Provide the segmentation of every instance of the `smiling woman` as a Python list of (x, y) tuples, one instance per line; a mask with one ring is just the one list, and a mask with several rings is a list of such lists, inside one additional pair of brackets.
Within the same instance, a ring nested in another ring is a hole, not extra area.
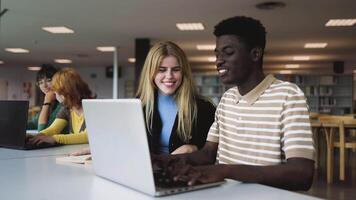
[(191, 69), (188, 63), (187, 58), (182, 49), (172, 42), (159, 42), (151, 48), (145, 61), (141, 76), (137, 95), (142, 101), (151, 152), (158, 154), (170, 154), (187, 153), (192, 152), (203, 147), (206, 139), (207, 133), (214, 119), (215, 108), (213, 104), (198, 95), (196, 87), (192, 77)]

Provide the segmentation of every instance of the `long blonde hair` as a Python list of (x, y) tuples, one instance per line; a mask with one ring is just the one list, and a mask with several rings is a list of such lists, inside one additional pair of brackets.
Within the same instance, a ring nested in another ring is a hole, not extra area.
[(187, 142), (191, 139), (191, 135), (193, 124), (196, 123), (197, 113), (197, 107), (196, 98), (198, 94), (192, 75), (191, 69), (186, 56), (182, 49), (174, 43), (169, 41), (157, 43), (151, 48), (146, 58), (141, 74), (138, 90), (136, 94), (140, 99), (145, 109), (146, 125), (150, 133), (151, 133), (153, 121), (153, 113), (155, 102), (155, 92), (157, 91), (157, 87), (154, 82), (154, 79), (164, 58), (168, 56), (174, 56), (177, 60), (181, 68), (182, 76), (182, 82), (174, 94), (178, 109), (178, 124), (177, 131), (178, 135), (183, 141)]

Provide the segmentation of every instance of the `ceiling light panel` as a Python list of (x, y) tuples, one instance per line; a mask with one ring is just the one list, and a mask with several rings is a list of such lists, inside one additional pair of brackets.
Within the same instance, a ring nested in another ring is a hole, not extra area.
[(74, 33), (74, 30), (71, 29), (64, 26), (54, 26), (52, 27), (42, 27), (43, 30), (54, 34), (69, 34)]
[(288, 69), (296, 69), (300, 67), (300, 65), (298, 64), (287, 64), (284, 66)]
[(215, 50), (216, 46), (217, 45), (198, 45), (195, 47), (199, 50), (203, 50), (201, 51), (208, 50)]
[(115, 47), (113, 46), (103, 46), (95, 48), (99, 51), (104, 52), (114, 52), (115, 51)]
[(208, 57), (208, 61), (211, 62), (216, 62), (216, 57)]
[(310, 60), (310, 56), (295, 56), (294, 55), (293, 60), (298, 61), (303, 61)]
[(325, 48), (327, 45), (327, 43), (306, 43), (304, 46), (304, 48)]
[(134, 58), (128, 58), (128, 62), (133, 63), (137, 62), (136, 61), (136, 59)]
[(71, 63), (73, 62), (69, 59), (55, 59), (54, 62), (62, 64), (66, 64)]
[(352, 25), (356, 24), (356, 19), (331, 19), (324, 25), (328, 27), (333, 26), (354, 26)]
[(41, 67), (37, 66), (31, 66), (26, 68), (30, 71), (37, 71), (41, 70)]
[(29, 50), (21, 48), (5, 48), (5, 52), (6, 51), (13, 53), (29, 53)]
[(281, 74), (292, 74), (292, 71), (290, 70), (282, 70), (278, 72)]
[(204, 27), (202, 23), (177, 23), (176, 26), (179, 30), (184, 31), (195, 31), (204, 30)]

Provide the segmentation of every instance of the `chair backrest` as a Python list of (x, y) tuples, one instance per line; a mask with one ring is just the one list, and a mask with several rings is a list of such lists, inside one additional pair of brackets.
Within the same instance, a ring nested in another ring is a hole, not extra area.
[(324, 122), (328, 122), (333, 123), (333, 122), (337, 123), (341, 122), (352, 121), (356, 120), (352, 115), (345, 115), (341, 116), (337, 115), (322, 115), (318, 116), (319, 121), (323, 123)]

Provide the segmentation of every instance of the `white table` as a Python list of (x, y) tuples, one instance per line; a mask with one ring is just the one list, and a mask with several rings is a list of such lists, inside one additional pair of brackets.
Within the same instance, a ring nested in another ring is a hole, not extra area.
[(88, 144), (82, 144), (80, 145), (67, 145), (55, 147), (41, 149), (27, 150), (20, 150), (4, 148), (0, 147), (0, 160), (9, 159), (27, 158), (32, 157), (41, 157), (52, 156), (63, 155), (71, 153), (87, 147), (88, 147)]
[[(98, 199), (112, 200), (116, 199), (154, 199), (152, 197), (99, 177), (95, 175), (91, 165), (86, 165), (62, 163), (56, 163), (55, 154), (82, 148), (84, 145), (76, 145), (76, 148), (69, 146), (61, 147), (61, 150), (52, 149), (53, 151), (42, 149), (48, 153), (32, 153), (30, 158), (28, 153), (25, 157), (0, 160), (0, 200), (16, 200), (20, 199), (33, 200), (54, 200), (73, 199), (77, 200)], [(301, 199), (317, 199), (312, 197), (257, 184), (245, 184), (230, 180), (222, 186), (159, 198), (162, 199), (236, 199), (242, 200), (247, 199), (284, 199), (292, 200)], [(46, 154), (50, 156), (37, 156)]]

